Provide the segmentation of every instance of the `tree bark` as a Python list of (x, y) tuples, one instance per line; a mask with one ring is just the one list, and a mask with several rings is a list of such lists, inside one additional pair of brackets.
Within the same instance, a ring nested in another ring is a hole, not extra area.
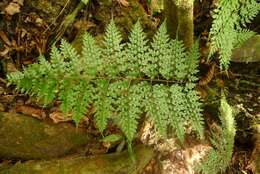
[(183, 41), (184, 44), (187, 49), (191, 49), (193, 45), (194, 39), (194, 34), (193, 13), (193, 0), (164, 0), (165, 16), (167, 20), (168, 31), (172, 39), (178, 38), (178, 39)]

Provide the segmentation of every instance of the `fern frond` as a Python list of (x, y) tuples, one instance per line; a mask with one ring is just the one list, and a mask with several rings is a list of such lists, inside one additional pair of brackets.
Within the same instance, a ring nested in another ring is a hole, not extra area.
[(173, 78), (173, 68), (174, 70), (173, 64), (173, 60), (171, 54), (171, 50), (170, 48), (171, 46), (169, 42), (170, 40), (168, 33), (167, 35), (166, 22), (164, 22), (160, 27), (153, 39), (153, 42), (151, 43), (152, 51), (150, 51), (150, 55), (144, 61), (144, 67), (146, 67), (145, 71), (148, 76), (153, 79), (155, 77), (159, 75), (158, 70), (163, 77), (168, 80)]
[(57, 76), (62, 75), (66, 72), (66, 62), (65, 64), (64, 59), (59, 49), (54, 46), (53, 46), (51, 50), (51, 61), (50, 59), (51, 64), (52, 74)]
[[(46, 61), (42, 56), (37, 63), (25, 68), (23, 72), (18, 72), (8, 75), (9, 82), (17, 85), (17, 89), (35, 96), (40, 99), (46, 104), (51, 102), (57, 98), (61, 101), (60, 108), (64, 115), (72, 114), (72, 118), (77, 125), (85, 114), (90, 106), (95, 109), (94, 117), (96, 125), (101, 133), (106, 129), (108, 119), (112, 120), (122, 131), (125, 135), (128, 143), (129, 150), (131, 151), (131, 142), (134, 138), (136, 133), (140, 117), (145, 114), (155, 123), (155, 127), (161, 135), (167, 136), (167, 127), (171, 126), (174, 130), (178, 138), (184, 141), (185, 127), (189, 122), (201, 136), (203, 126), (200, 111), (201, 105), (194, 89), (194, 85), (187, 84), (187, 82), (193, 82), (197, 73), (198, 53), (198, 47), (194, 48), (190, 53), (186, 52), (181, 41), (171, 40), (167, 34), (165, 23), (160, 27), (151, 44), (145, 39), (145, 34), (142, 30), (140, 22), (135, 24), (129, 38), (129, 42), (124, 45), (119, 31), (112, 20), (107, 28), (103, 47), (96, 44), (95, 39), (89, 34), (83, 35), (83, 46), (81, 54), (78, 54), (74, 48), (69, 43), (64, 40), (61, 41), (60, 49), (54, 47), (52, 48), (50, 61)], [(178, 85), (173, 83), (177, 81)]]
[(231, 160), (233, 151), (234, 141), (236, 128), (235, 127), (235, 121), (231, 106), (228, 104), (223, 93), (222, 94), (220, 104), (220, 118), (222, 125), (221, 135), (219, 136), (213, 133), (213, 137), (212, 142), (214, 146), (216, 149), (211, 150), (208, 155), (206, 161), (201, 164), (197, 169), (199, 171), (203, 173), (204, 174), (213, 173), (211, 174), (216, 174), (220, 172), (224, 172), (228, 166)]
[(101, 63), (101, 49), (96, 45), (96, 41), (95, 40), (89, 33), (85, 33), (83, 36), (83, 40), (82, 55), (82, 65), (84, 68), (84, 73), (87, 75), (92, 76), (94, 77), (100, 69)]
[(120, 111), (120, 115), (122, 114), (126, 116), (120, 116), (119, 126), (120, 124), (123, 131), (126, 135), (128, 141), (132, 141), (137, 130), (138, 122), (139, 117), (140, 117), (144, 110), (144, 103), (145, 95), (147, 90), (146, 86), (147, 87), (145, 83), (138, 83), (140, 84), (133, 85), (129, 88), (126, 100), (123, 100), (122, 104), (124, 105), (123, 109), (126, 105), (128, 107), (124, 108), (128, 110), (127, 111), (123, 111), (123, 114), (121, 110)]
[(186, 121), (185, 119), (186, 115), (185, 113), (186, 107), (185, 102), (186, 100), (185, 95), (183, 92), (183, 87), (180, 86), (176, 84), (175, 84), (171, 86), (169, 90), (170, 92), (170, 98), (173, 105), (171, 109), (173, 110), (171, 112), (172, 114), (169, 119), (171, 127), (174, 129), (176, 135), (181, 142), (184, 142), (185, 128)]
[(68, 71), (72, 74), (76, 76), (80, 75), (80, 71), (81, 72), (83, 67), (82, 66), (81, 59), (79, 59), (79, 56), (76, 50), (73, 46), (63, 39), (61, 41), (60, 49), (62, 54), (64, 58), (64, 59), (68, 61), (67, 66), (69, 68)]
[(65, 40), (63, 38), (61, 41), (60, 48), (61, 52), (64, 57), (64, 59), (71, 60), (76, 60), (80, 57), (79, 56), (77, 52), (73, 46)]
[(242, 30), (238, 30), (236, 35), (236, 39), (234, 44), (234, 48), (236, 48), (241, 47), (243, 43), (256, 34), (257, 33), (246, 29), (240, 29)]
[(256, 17), (259, 12), (260, 8), (260, 3), (255, 0), (248, 0), (246, 1), (239, 1), (241, 2), (241, 6), (239, 12), (239, 16), (241, 17), (240, 22), (243, 27), (246, 27), (246, 24), (251, 22), (254, 18), (255, 17)]
[(141, 68), (142, 63), (146, 58), (147, 54), (145, 54), (148, 49), (147, 43), (148, 41), (144, 38), (146, 38), (145, 34), (142, 29), (140, 22), (138, 21), (133, 27), (132, 31), (131, 31), (129, 39), (129, 43), (127, 43), (127, 46), (124, 53), (123, 54), (123, 60), (124, 64), (122, 69), (125, 70), (125, 74), (132, 77), (137, 77), (141, 75), (141, 71), (142, 67)]
[(7, 75), (8, 85), (12, 84), (16, 84), (16, 89), (21, 91), (22, 93), (25, 92), (29, 91), (31, 89), (31, 85), (32, 81), (29, 79), (25, 77), (24, 73), (23, 73), (19, 71), (17, 72), (15, 72)]
[(116, 114), (114, 118), (117, 124), (121, 129), (124, 133), (128, 141), (131, 142), (134, 137), (136, 133), (138, 123), (137, 119), (138, 119), (140, 115), (138, 114), (140, 111), (140, 102), (137, 100), (135, 100), (131, 97), (135, 97), (134, 92), (134, 87), (130, 92), (130, 84), (131, 82), (127, 80), (123, 80), (118, 82), (113, 83), (113, 86), (109, 86), (111, 87), (111, 91), (117, 91), (116, 94), (118, 95), (114, 95), (113, 98), (116, 98), (115, 102), (117, 107), (115, 108)]
[[(73, 106), (72, 111), (72, 118), (76, 124), (77, 125), (78, 125), (82, 117), (83, 117), (87, 110), (91, 102), (92, 104), (93, 100), (93, 92), (92, 85), (88, 83), (85, 81), (80, 81), (78, 85), (75, 86), (74, 91), (74, 95), (75, 99), (74, 98), (75, 103)], [(76, 102), (75, 100), (76, 99)]]
[(67, 116), (75, 105), (76, 103), (75, 93), (73, 87), (74, 87), (70, 80), (69, 79), (65, 79), (61, 81), (60, 88), (59, 87), (60, 91), (58, 97), (61, 102), (60, 108), (63, 113)]
[(101, 133), (102, 132), (105, 130), (105, 129), (107, 125), (107, 119), (111, 117), (112, 113), (112, 104), (113, 102), (109, 96), (108, 89), (109, 85), (109, 81), (107, 80), (101, 80), (103, 79), (96, 81), (96, 90), (97, 96), (96, 94), (94, 98), (95, 116), (95, 120), (97, 127)]
[(157, 84), (152, 87), (149, 106), (148, 104), (146, 107), (146, 111), (148, 116), (154, 121), (155, 125), (155, 126), (158, 131), (162, 136), (166, 137), (167, 133), (167, 130), (168, 120), (170, 112), (169, 97), (167, 87), (163, 86), (165, 85), (159, 85)]
[(174, 79), (181, 81), (184, 80), (187, 75), (187, 71), (186, 73), (187, 68), (186, 55), (185, 48), (182, 42), (183, 41), (173, 40), (171, 42), (171, 55), (173, 56), (172, 58), (174, 70)]
[(231, 54), (232, 56), (232, 51), (235, 47), (237, 43), (237, 37), (238, 39), (237, 31), (242, 31), (241, 25), (245, 27), (245, 24), (250, 22), (258, 13), (260, 9), (260, 4), (255, 0), (242, 1), (238, 0), (227, 1), (225, 0), (220, 0), (217, 9), (214, 10), (214, 15), (212, 16), (214, 20), (212, 26), (210, 30), (210, 37), (211, 43), (210, 52), (209, 56), (212, 56), (214, 53), (219, 52), (220, 64), (220, 69), (227, 69), (229, 65)]
[(186, 108), (189, 120), (190, 124), (191, 122), (192, 128), (196, 131), (197, 131), (201, 138), (205, 137), (204, 136), (204, 121), (202, 115), (202, 108), (201, 104), (199, 100), (199, 97), (196, 92), (194, 84), (189, 83), (187, 84), (186, 85), (184, 91), (185, 91), (187, 103), (186, 104), (187, 108)]
[(103, 49), (103, 60), (102, 65), (103, 65), (107, 75), (111, 76), (115, 76), (119, 73), (119, 69), (118, 65), (120, 60), (122, 56), (122, 52), (123, 44), (121, 44), (122, 40), (122, 37), (120, 32), (117, 28), (113, 20), (111, 20), (111, 21), (107, 27), (106, 30), (104, 42), (105, 49)]
[(198, 80), (197, 73), (199, 72), (198, 69), (200, 57), (199, 50), (199, 40), (197, 40), (194, 44), (193, 46), (187, 55), (187, 61), (186, 59), (187, 65), (187, 78), (190, 82), (194, 82)]
[(56, 80), (54, 76), (52, 75), (51, 70), (52, 68), (50, 63), (42, 56), (40, 56), (39, 61), (39, 73), (40, 77), (37, 85), (36, 82), (33, 86), (32, 84), (32, 90), (35, 91), (36, 95), (44, 104), (48, 104), (54, 100), (56, 96), (57, 81)]
[(111, 21), (108, 26), (107, 26), (104, 40), (104, 44), (106, 49), (105, 51), (107, 55), (112, 55), (121, 52), (122, 48), (123, 48), (123, 44), (121, 44), (122, 40), (122, 37), (120, 32), (116, 26), (113, 20), (111, 20)]

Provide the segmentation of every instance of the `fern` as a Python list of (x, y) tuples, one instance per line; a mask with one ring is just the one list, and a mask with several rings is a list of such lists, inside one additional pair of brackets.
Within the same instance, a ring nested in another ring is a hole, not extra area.
[(203, 126), (200, 101), (195, 91), (193, 82), (196, 82), (197, 65), (199, 56), (197, 52), (199, 47), (195, 47), (191, 52), (186, 52), (181, 41), (171, 40), (167, 34), (165, 23), (161, 24), (150, 45), (144, 34), (139, 21), (135, 24), (129, 38), (129, 42), (123, 45), (121, 35), (112, 20), (106, 30), (103, 46), (99, 46), (91, 35), (87, 33), (83, 36), (83, 46), (80, 54), (66, 41), (62, 39), (60, 48), (52, 48), (50, 63), (41, 57), (39, 63), (31, 65), (25, 68), (23, 72), (16, 72), (8, 75), (8, 79), (11, 84), (16, 84), (17, 89), (21, 91), (35, 96), (47, 104), (58, 98), (61, 102), (60, 109), (66, 115), (71, 114), (77, 125), (89, 107), (93, 107), (95, 111), (94, 116), (97, 127), (101, 133), (106, 129), (108, 119), (113, 121), (123, 132), (129, 144), (129, 150), (131, 150), (131, 141), (135, 138), (140, 118), (143, 115), (154, 121), (156, 128), (161, 135), (167, 136), (167, 130), (169, 126), (173, 128), (178, 138), (184, 141), (185, 131), (185, 126), (190, 124), (197, 133), (202, 137), (203, 135)]
[(199, 49), (199, 40), (197, 40), (189, 52), (188, 51), (187, 58), (188, 59), (187, 62), (188, 62), (187, 69), (187, 78), (188, 78), (190, 82), (195, 82), (199, 79), (197, 77), (199, 62), (200, 58)]
[(255, 32), (245, 29), (240, 29), (242, 30), (238, 30), (237, 33), (236, 38), (234, 44), (234, 48), (238, 48), (238, 47), (242, 46), (243, 43), (256, 34)]
[(234, 116), (232, 110), (231, 106), (228, 104), (225, 98), (224, 94), (223, 93), (221, 98), (220, 105), (220, 118), (222, 125), (222, 130), (220, 136), (213, 132), (213, 138), (211, 142), (214, 148), (215, 149), (211, 150), (207, 157), (207, 160), (198, 167), (198, 171), (200, 171), (205, 174), (211, 173), (212, 174), (216, 174), (220, 172), (224, 172), (228, 166), (231, 160), (232, 156), (234, 143), (235, 133), (236, 132)]
[(118, 61), (120, 56), (121, 57), (122, 56), (121, 51), (122, 53), (123, 44), (121, 44), (122, 38), (122, 37), (119, 31), (116, 27), (114, 21), (112, 20), (110, 24), (108, 26), (106, 30), (105, 41), (104, 40), (105, 49), (103, 49), (103, 56), (102, 63), (104, 67), (103, 68), (109, 76), (116, 76), (119, 72)]
[(126, 58), (123, 60), (124, 64), (125, 74), (130, 77), (137, 77), (141, 76), (142, 64), (146, 58), (147, 57), (145, 53), (147, 52), (148, 48), (147, 42), (149, 42), (145, 39), (145, 35), (142, 30), (140, 22), (138, 21), (134, 26), (130, 35), (129, 39), (129, 43), (128, 43), (124, 52), (123, 55)]
[[(246, 0), (248, 1), (240, 0), (220, 0), (218, 3), (217, 9), (214, 10), (212, 27), (210, 31), (210, 39), (211, 43), (210, 52), (209, 56), (211, 56), (218, 51), (220, 55), (220, 63), (221, 69), (226, 69), (228, 68), (233, 49), (238, 45), (237, 39), (241, 36), (241, 31), (243, 31), (243, 38), (239, 41), (245, 41), (255, 33), (246, 30), (242, 30), (242, 26), (245, 27), (247, 23), (251, 22), (253, 18), (257, 15), (260, 9), (260, 4), (255, 0)], [(250, 32), (247, 34), (245, 33)]]
[(169, 79), (173, 77), (173, 64), (172, 59), (170, 46), (171, 46), (169, 42), (170, 40), (168, 34), (167, 36), (166, 22), (164, 22), (161, 26), (158, 31), (155, 35), (152, 44), (151, 42), (152, 51), (150, 51), (150, 55), (144, 60), (144, 64), (146, 68), (147, 69), (144, 69), (146, 75), (147, 75), (151, 78), (158, 77), (159, 73), (166, 79)]
[(95, 92), (97, 95), (95, 95), (94, 100), (95, 114), (95, 118), (96, 124), (98, 129), (102, 132), (105, 130), (107, 123), (107, 119), (111, 117), (112, 113), (112, 104), (113, 100), (109, 97), (108, 89), (109, 85), (109, 82), (110, 81), (101, 79), (96, 81), (97, 89)]
[(101, 57), (101, 49), (96, 45), (95, 40), (90, 34), (86, 33), (87, 34), (83, 35), (83, 39), (82, 56), (82, 66), (85, 67), (84, 70), (85, 75), (87, 75), (95, 77), (100, 68), (102, 63), (100, 59)]
[(182, 142), (184, 142), (185, 128), (185, 120), (187, 115), (186, 114), (188, 113), (185, 113), (186, 109), (185, 102), (186, 98), (184, 93), (183, 92), (183, 87), (176, 84), (175, 84), (170, 87), (169, 92), (171, 101), (173, 104), (173, 106), (171, 108), (171, 112), (172, 114), (169, 119), (171, 127), (174, 129), (177, 136), (181, 141)]
[(158, 131), (161, 135), (166, 136), (167, 126), (166, 128), (168, 116), (170, 113), (169, 106), (170, 106), (167, 101), (168, 98), (167, 87), (163, 85), (160, 85), (156, 84), (151, 88), (150, 101), (147, 106), (146, 109), (148, 116), (152, 118)]

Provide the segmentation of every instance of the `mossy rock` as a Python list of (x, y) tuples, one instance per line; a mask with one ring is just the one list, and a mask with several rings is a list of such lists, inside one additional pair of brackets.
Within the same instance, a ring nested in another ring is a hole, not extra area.
[(133, 149), (136, 157), (136, 161), (133, 161), (130, 157), (128, 151), (120, 152), (122, 153), (107, 154), (103, 155), (86, 157), (84, 156), (76, 156), (59, 159), (56, 159), (47, 161), (41, 160), (43, 161), (30, 161), (23, 163), (18, 163), (13, 166), (9, 168), (6, 167), (1, 170), (0, 167), (0, 174), (18, 174), (16, 173), (23, 174), (73, 174), (132, 174), (136, 174), (144, 168), (153, 157), (153, 149), (140, 145)]
[(255, 35), (249, 39), (238, 48), (234, 49), (233, 52), (232, 56), (231, 61), (236, 62), (246, 62), (244, 63), (253, 62), (259, 62), (260, 60), (260, 35)]
[(24, 160), (31, 159), (47, 159), (62, 156), (76, 150), (80, 147), (84, 145), (93, 140), (91, 136), (86, 133), (83, 129), (76, 129), (74, 125), (68, 123), (54, 124), (44, 122), (31, 117), (20, 114), (12, 113), (0, 113), (0, 157), (4, 159), (20, 159)]

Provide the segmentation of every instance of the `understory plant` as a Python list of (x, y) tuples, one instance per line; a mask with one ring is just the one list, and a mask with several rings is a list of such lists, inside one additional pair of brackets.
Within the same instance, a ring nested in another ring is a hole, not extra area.
[(131, 143), (136, 134), (140, 117), (144, 116), (154, 121), (156, 130), (163, 136), (167, 136), (167, 129), (171, 127), (179, 139), (184, 142), (185, 128), (191, 125), (201, 138), (203, 135), (203, 120), (201, 112), (201, 104), (198, 96), (194, 88), (195, 84), (199, 57), (198, 43), (187, 53), (181, 41), (175, 40), (171, 40), (167, 34), (165, 22), (161, 25), (151, 42), (147, 40), (139, 22), (134, 25), (129, 37), (129, 42), (123, 44), (120, 32), (112, 20), (107, 27), (102, 47), (98, 45), (93, 37), (88, 33), (84, 34), (83, 41), (82, 50), (80, 54), (66, 41), (62, 40), (59, 48), (53, 47), (51, 51), (50, 62), (40, 55), (39, 62), (26, 67), (23, 71), (13, 73), (8, 75), (8, 80), (10, 84), (15, 84), (18, 90), (36, 97), (47, 105), (51, 103), (56, 99), (61, 101), (60, 108), (66, 117), (70, 112), (74, 121), (77, 125), (81, 119), (91, 106), (95, 111), (94, 116), (96, 125), (101, 133), (106, 129), (108, 120), (112, 120), (122, 131), (126, 137), (131, 151)]
[(226, 98), (223, 91), (222, 91), (222, 95), (220, 101), (220, 115), (219, 117), (222, 125), (220, 131), (216, 132), (212, 132), (212, 137), (211, 142), (213, 146), (213, 148), (209, 153), (206, 160), (198, 167), (197, 166), (197, 170), (204, 174), (216, 174), (220, 172), (223, 173), (227, 168), (232, 158), (234, 144), (236, 131), (235, 121), (234, 114), (232, 107), (227, 103)]
[(228, 68), (232, 54), (232, 50), (238, 47), (245, 41), (254, 35), (256, 33), (247, 29), (246, 30), (246, 25), (252, 21), (255, 16), (259, 13), (260, 7), (260, 3), (255, 0), (217, 0), (217, 8), (213, 12), (213, 22), (212, 26), (210, 30), (210, 37), (209, 35), (210, 43), (210, 51), (209, 56), (211, 57), (214, 53), (218, 52), (220, 60), (220, 69), (225, 70)]

